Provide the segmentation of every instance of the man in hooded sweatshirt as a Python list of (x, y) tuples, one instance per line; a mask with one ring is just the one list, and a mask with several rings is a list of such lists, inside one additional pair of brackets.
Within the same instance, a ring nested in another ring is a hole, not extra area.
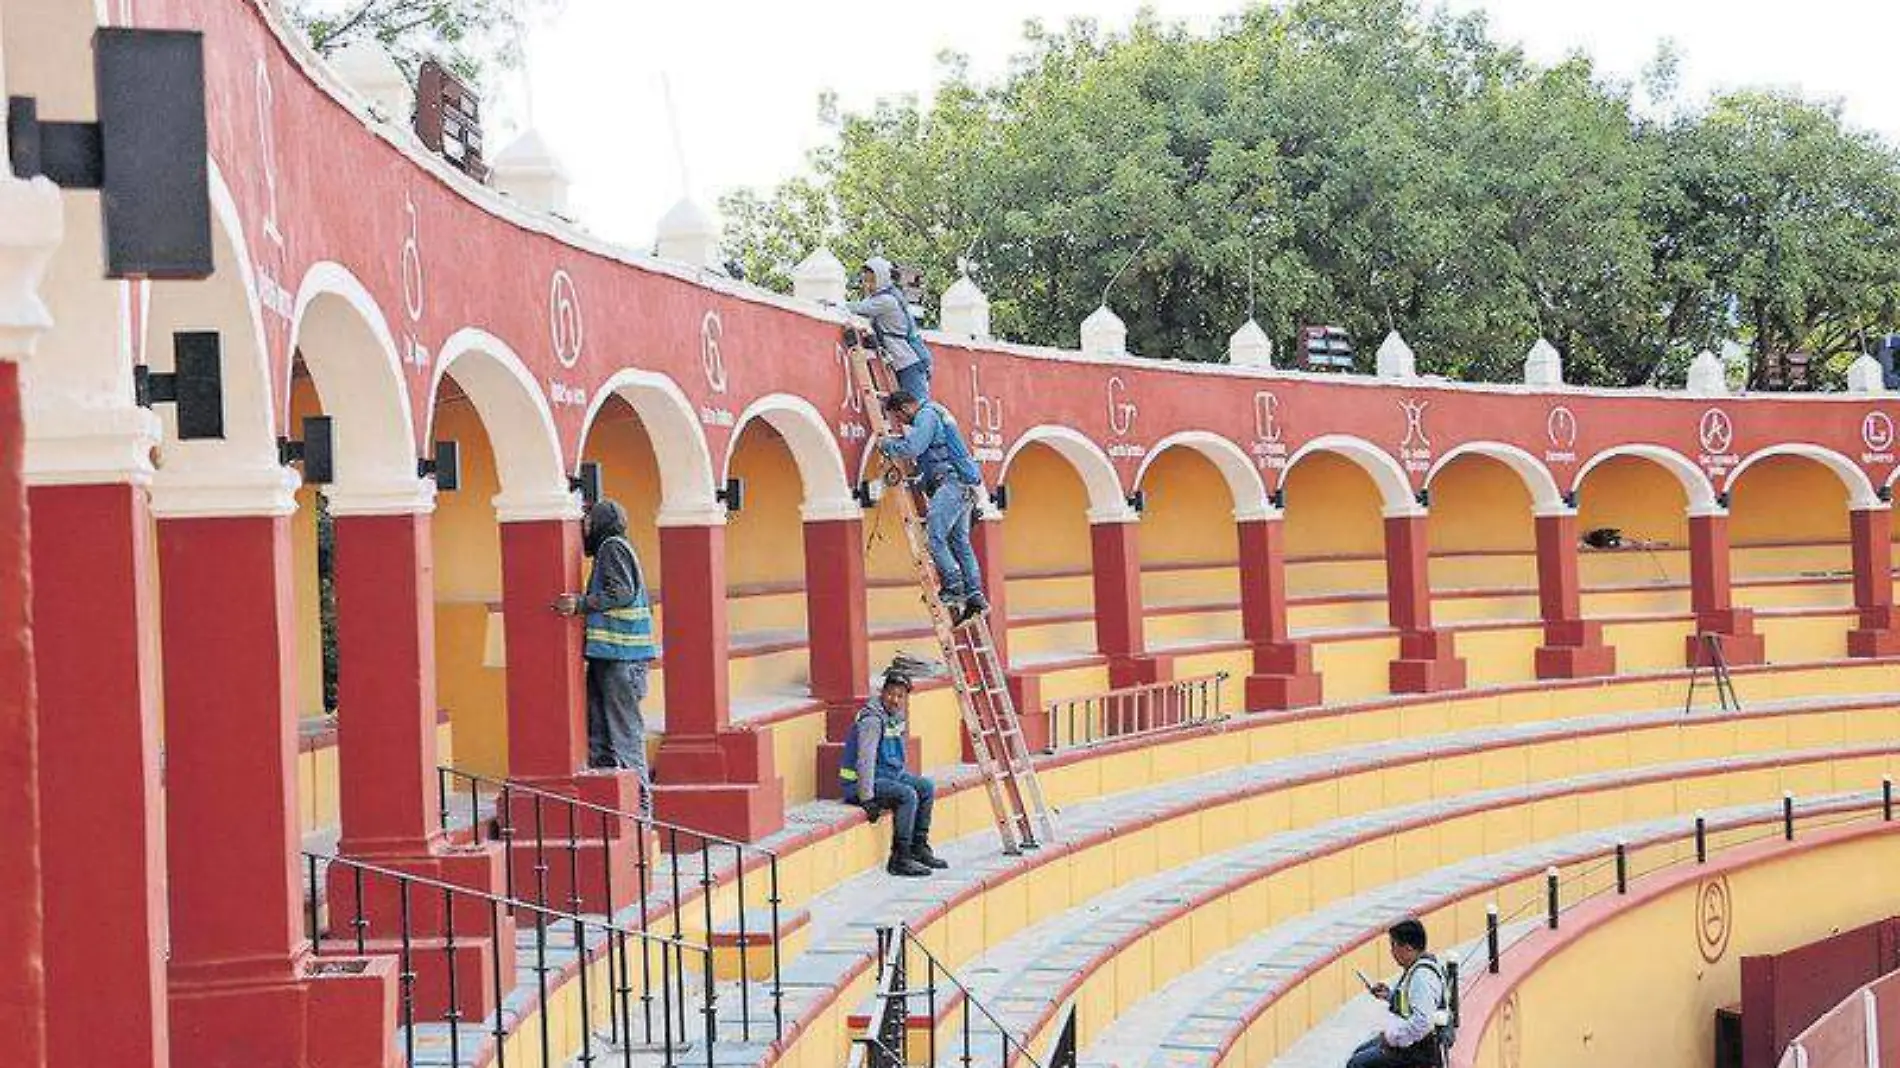
[(883, 257), (872, 257), (866, 262), (859, 276), (863, 299), (846, 302), (848, 311), (871, 321), (880, 353), (894, 373), (898, 388), (923, 401), (929, 401), (932, 359), (909, 309), (907, 298), (893, 280), (893, 264)]
[(604, 498), (589, 508), (583, 527), (584, 550), (594, 561), (586, 593), (561, 595), (553, 607), (569, 616), (584, 616), (589, 767), (636, 770), (641, 786), (641, 815), (652, 816), (651, 783), (646, 754), (644, 722), (638, 705), (647, 692), (648, 667), (659, 651), (644, 576), (627, 534), (627, 515), (622, 505)]

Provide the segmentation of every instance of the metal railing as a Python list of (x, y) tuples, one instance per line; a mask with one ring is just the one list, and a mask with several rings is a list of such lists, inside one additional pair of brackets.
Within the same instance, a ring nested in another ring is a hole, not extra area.
[[(711, 1068), (717, 1027), (714, 956), (710, 945), (690, 943), (678, 936), (643, 933), (609, 922), (349, 859), (306, 852), (309, 934), (315, 956), (390, 954), (386, 939), (371, 940), (368, 901), (379, 889), (396, 893), (398, 918), (394, 951), (398, 961), (399, 1023), (406, 1068), (417, 1068), (418, 1025), (443, 1022), (450, 1065), (461, 1065), (468, 1002), (493, 997), (493, 1009), (479, 1021), (492, 1047), (495, 1068), (506, 1068), (510, 1036), (504, 1005), (519, 976), (505, 973), (515, 954), (507, 950), (523, 917), (533, 920), (533, 973), (540, 1000), (538, 1019), (540, 1064), (561, 1063), (567, 1052), (556, 1048), (550, 1010), (550, 933), (566, 928), (572, 936), (578, 974), (582, 1064), (595, 1064), (594, 1008), (590, 993), (589, 934), (604, 941), (608, 976), (609, 1046), (618, 1045), (621, 1065), (631, 1068), (640, 1047), (661, 1054), (664, 1066), (685, 1065), (684, 1055), (692, 1051), (689, 958), (698, 964), (704, 986), (699, 995), (705, 1065)], [(323, 878), (339, 867), (348, 873), (351, 916), (342, 922), (332, 913), (325, 925)], [(439, 957), (441, 1011), (418, 1009), (419, 956), (424, 953)], [(487, 940), (487, 991), (464, 990), (458, 960)], [(644, 1033), (637, 1039), (630, 957), (637, 951), (643, 963), (639, 999), (646, 1007)], [(658, 957), (659, 1026), (654, 1024), (652, 961)], [(415, 912), (425, 909), (441, 923), (418, 925)], [(478, 1048), (469, 1050), (471, 1062), (479, 1060)]]
[[(614, 856), (607, 844), (618, 830), (634, 834), (635, 899), (629, 919), (643, 935), (651, 933), (654, 882), (658, 882), (674, 939), (681, 939), (689, 895), (686, 883), (697, 883), (706, 940), (710, 946), (715, 928), (714, 893), (723, 855), (730, 855), (735, 882), (740, 1031), (743, 1042), (753, 1040), (751, 953), (752, 936), (746, 910), (748, 861), (761, 861), (765, 867), (771, 961), (769, 992), (774, 1040), (784, 1036), (781, 936), (783, 932), (778, 857), (773, 850), (593, 803), (511, 780), (493, 778), (445, 766), (438, 768), (438, 786), (444, 829), (451, 823), (452, 784), (467, 786), (467, 807), (473, 827), (512, 851), (516, 843), (532, 841), (535, 874), (534, 901), (546, 908), (553, 863), (565, 856), (569, 910), (579, 914), (589, 904), (583, 891), (583, 855), (589, 841), (597, 841), (602, 914), (613, 914)], [(655, 872), (646, 847), (649, 835), (659, 837), (669, 858), (662, 871)], [(512, 854), (506, 864), (507, 894), (517, 896)], [(517, 798), (530, 810), (527, 827), (516, 826)], [(496, 804), (492, 818), (483, 818), (484, 789)]]
[(1103, 742), (1206, 725), (1223, 717), (1223, 690), (1229, 674), (1222, 672), (1210, 675), (1153, 683), (1084, 696), (1044, 702), (1049, 719), (1049, 752), (1092, 746)]
[[(965, 1068), (972, 1065), (977, 1042), (994, 1037), (1001, 1040), (1000, 1065), (1012, 1064), (1012, 1057), (1034, 1068), (1045, 1068), (1022, 1041), (1015, 1038), (998, 1018), (982, 1005), (948, 968), (942, 965), (905, 924), (877, 927), (876, 1005), (864, 1034), (853, 1037), (850, 1068), (902, 1068), (920, 1063), (934, 1068), (939, 1064), (940, 1042), (938, 1034), (939, 982), (946, 979), (962, 997), (963, 1006), (957, 1036), (952, 1041), (952, 1062)], [(911, 1000), (923, 998), (929, 1024), (925, 1061), (912, 1060), (909, 1031)], [(921, 956), (926, 976), (923, 988), (911, 987), (912, 952)], [(983, 1017), (980, 1025), (975, 1022), (976, 1013)]]
[[(1556, 867), (1548, 868), (1541, 886), (1515, 908), (1503, 913), (1495, 901), (1487, 907), (1487, 936), (1453, 962), (1463, 967), (1466, 993), (1500, 971), (1503, 956), (1538, 929), (1559, 930), (1563, 914), (1588, 901), (1611, 895), (1628, 895), (1630, 881), (1685, 864), (1705, 865), (1712, 852), (1722, 852), (1772, 839), (1795, 842), (1798, 828), (1820, 829), (1864, 821), (1893, 822), (1896, 811), (1892, 776), (1883, 776), (1878, 800), (1834, 800), (1800, 811), (1793, 793), (1783, 793), (1779, 818), (1764, 824), (1758, 817), (1738, 817), (1715, 826), (1701, 813), (1695, 813), (1689, 826), (1692, 851), (1684, 856), (1671, 856), (1641, 870), (1632, 870), (1631, 850), (1681, 845), (1680, 832), (1657, 833), (1637, 842), (1618, 841), (1608, 856), (1576, 867), (1566, 876)], [(1564, 892), (1614, 866), (1614, 880), (1605, 888), (1566, 900)], [(1539, 920), (1505, 943), (1501, 929), (1527, 919)], [(1729, 835), (1727, 842), (1711, 850), (1711, 834)], [(1471, 968), (1472, 961), (1482, 957), (1478, 968)], [(1756, 827), (1752, 833), (1735, 834)]]

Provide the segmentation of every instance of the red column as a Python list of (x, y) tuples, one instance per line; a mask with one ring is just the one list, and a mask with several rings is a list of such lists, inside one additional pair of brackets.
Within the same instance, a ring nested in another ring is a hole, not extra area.
[(803, 524), (808, 648), (811, 695), (825, 706), (826, 733), (815, 754), (817, 788), (821, 797), (836, 797), (838, 767), (845, 738), (858, 711), (867, 700), (870, 683), (869, 634), (862, 520), (857, 518), (809, 520)]
[(397, 979), (388, 961), (373, 961), (362, 973), (315, 980), (307, 976), (296, 785), (296, 666), (288, 516), (257, 515), (216, 518), (168, 517), (158, 521), (163, 637), (168, 653), (165, 672), (167, 784), (166, 813), (172, 929), (170, 976), (172, 1047), (178, 1063), (195, 1065), (388, 1063), (396, 1019)]
[[(115, 484), (37, 486), (29, 492), (39, 733), (49, 1061), (57, 1065), (164, 1064), (167, 1041), (163, 949), (166, 939), (157, 735), (158, 698), (148, 490), (122, 481)], [(101, 1005), (112, 1005), (112, 1026), (101, 1026)]]
[(656, 812), (659, 818), (742, 840), (756, 840), (783, 826), (783, 794), (768, 733), (730, 727), (728, 697), (728, 641), (722, 525), (663, 526), (660, 530), (663, 603), (662, 626), (666, 727), (656, 771)]
[(1753, 609), (1735, 607), (1732, 603), (1728, 514), (1690, 515), (1691, 608), (1696, 633), (1685, 638), (1686, 661), (1689, 665), (1706, 664), (1709, 655), (1701, 635), (1714, 635), (1721, 645), (1725, 661), (1731, 666), (1763, 663), (1765, 656), (1764, 637), (1753, 632)]
[(1853, 560), (1855, 605), (1859, 615), (1859, 626), (1848, 635), (1849, 655), (1856, 657), (1880, 657), (1900, 655), (1900, 614), (1896, 614), (1893, 601), (1891, 511), (1888, 505), (1849, 512)]
[(1534, 652), (1538, 678), (1575, 678), (1608, 675), (1615, 673), (1615, 650), (1602, 644), (1602, 624), (1584, 619), (1582, 614), (1576, 512), (1539, 515), (1535, 520), (1540, 606), (1546, 642)]
[(1464, 688), (1466, 675), (1464, 660), (1455, 657), (1453, 634), (1433, 628), (1428, 573), (1428, 515), (1422, 514), (1389, 517), (1384, 521), (1389, 620), (1400, 638), (1400, 656), (1390, 664), (1389, 681), (1393, 693), (1425, 693)]
[(1321, 702), (1323, 688), (1321, 678), (1312, 668), (1310, 643), (1292, 641), (1288, 626), (1283, 522), (1277, 518), (1264, 518), (1237, 522), (1240, 562), (1240, 588), (1243, 635), (1251, 647), (1253, 668), (1245, 683), (1245, 709), (1254, 711), (1313, 706)]
[(1140, 578), (1139, 524), (1133, 520), (1100, 522), (1091, 525), (1091, 552), (1094, 605), (1094, 620), (1099, 653), (1107, 658), (1111, 686), (1118, 688), (1162, 681), (1172, 676), (1172, 658), (1151, 656), (1145, 649), (1144, 616)]
[(339, 794), (342, 830), (339, 853), (362, 858), (426, 856), (441, 839), (439, 794), (437, 788), (437, 709), (434, 663), (434, 587), (430, 516), (413, 513), (390, 515), (339, 515), (335, 521), (335, 575), (338, 647), (338, 726)]
[(582, 630), (570, 619), (551, 610), (558, 595), (582, 589), (580, 524), (568, 518), (501, 523), (500, 530), (509, 766), (511, 776), (533, 780), (557, 780), (570, 778), (586, 765), (585, 687)]
[(39, 751), (33, 671), (33, 643), (28, 599), (31, 589), (26, 496), (22, 478), (23, 429), (18, 365), (0, 358), (0, 825), (10, 829), (0, 840), (0, 1034), (6, 1035), (22, 1068), (44, 1068), (46, 1061), (45, 936), (41, 878)]

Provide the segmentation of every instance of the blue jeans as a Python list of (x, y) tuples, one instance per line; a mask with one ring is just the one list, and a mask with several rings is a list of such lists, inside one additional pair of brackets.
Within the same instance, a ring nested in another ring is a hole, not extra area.
[(920, 360), (894, 373), (898, 389), (910, 394), (921, 403), (930, 400), (931, 362)]
[(930, 496), (926, 523), (928, 546), (945, 594), (966, 598), (981, 595), (981, 575), (971, 542), (971, 525), (978, 487), (967, 485), (950, 476)]
[(641, 815), (652, 816), (651, 781), (645, 745), (645, 727), (639, 704), (648, 694), (649, 662), (587, 658), (586, 662), (586, 698), (589, 745), (589, 768), (636, 770), (641, 785), (640, 802)]
[(926, 839), (929, 833), (934, 802), (934, 784), (930, 779), (907, 772), (887, 774), (881, 769), (874, 780), (874, 798), (879, 801), (893, 803), (897, 806), (894, 831), (897, 841), (907, 846)]
[(1347, 1063), (1347, 1068), (1435, 1068), (1442, 1063), (1436, 1040), (1430, 1037), (1411, 1047), (1396, 1049), (1385, 1047), (1379, 1037), (1375, 1036), (1359, 1046)]

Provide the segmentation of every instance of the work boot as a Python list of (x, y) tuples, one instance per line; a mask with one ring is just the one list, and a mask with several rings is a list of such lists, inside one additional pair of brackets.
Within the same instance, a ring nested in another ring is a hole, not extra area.
[(937, 870), (943, 870), (949, 867), (948, 863), (935, 855), (927, 839), (927, 835), (919, 834), (916, 839), (909, 853), (910, 858), (930, 869)]
[(931, 874), (932, 869), (914, 859), (907, 843), (894, 842), (886, 869), (889, 875), (904, 877), (925, 877)]

